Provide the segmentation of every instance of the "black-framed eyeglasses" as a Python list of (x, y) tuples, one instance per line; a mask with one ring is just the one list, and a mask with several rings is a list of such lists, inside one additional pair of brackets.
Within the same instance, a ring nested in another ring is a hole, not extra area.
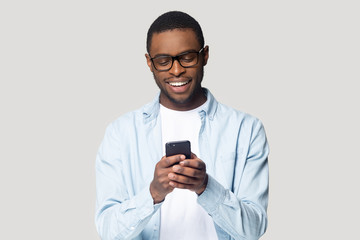
[(157, 71), (167, 71), (171, 69), (175, 60), (177, 60), (182, 67), (187, 68), (192, 67), (198, 64), (199, 58), (199, 54), (203, 51), (204, 47), (197, 51), (191, 51), (185, 52), (175, 56), (165, 55), (160, 55), (152, 58), (149, 53), (149, 55), (151, 60), (154, 67)]

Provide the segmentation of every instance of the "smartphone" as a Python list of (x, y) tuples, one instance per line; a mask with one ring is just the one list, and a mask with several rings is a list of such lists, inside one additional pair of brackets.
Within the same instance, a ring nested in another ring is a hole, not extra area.
[(190, 141), (186, 140), (182, 141), (175, 141), (166, 143), (165, 147), (166, 151), (166, 155), (167, 157), (179, 154), (181, 154), (185, 155), (186, 159), (190, 159), (191, 157), (191, 152)]

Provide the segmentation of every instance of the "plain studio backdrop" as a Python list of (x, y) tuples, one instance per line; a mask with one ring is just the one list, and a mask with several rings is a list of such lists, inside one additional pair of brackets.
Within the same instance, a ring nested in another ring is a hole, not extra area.
[(136, 109), (153, 99), (158, 90), (144, 58), (147, 29), (156, 17), (169, 10), (183, 10), (196, 18), (202, 26), (206, 42), (210, 47), (210, 56), (203, 82), (220, 102), (256, 116), (264, 123), (271, 149), (269, 158), (270, 172), (269, 226), (262, 240), (354, 239), (358, 236), (359, 196), (359, 133), (360, 31), (359, 1), (322, 1), (318, 0), (292, 1), (174, 1), (82, 1), (78, 0), (56, 1), (5, 1), (0, 2), (0, 147), (1, 151), (0, 182), (1, 191), (0, 210), (0, 239), (98, 239), (94, 222), (95, 198), (95, 177), (94, 166), (96, 153), (107, 125), (125, 112)]

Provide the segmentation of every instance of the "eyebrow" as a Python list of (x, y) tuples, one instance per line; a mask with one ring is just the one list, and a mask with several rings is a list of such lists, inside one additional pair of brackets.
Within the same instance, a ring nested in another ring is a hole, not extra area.
[[(153, 57), (151, 58), (161, 57), (165, 57), (169, 56), (174, 57), (185, 53), (192, 52), (198, 52), (198, 51), (194, 49), (190, 49), (188, 50), (187, 50), (175, 55), (175, 56), (169, 54), (165, 54), (161, 53), (157, 54)], [(151, 56), (150, 53), (149, 55)]]

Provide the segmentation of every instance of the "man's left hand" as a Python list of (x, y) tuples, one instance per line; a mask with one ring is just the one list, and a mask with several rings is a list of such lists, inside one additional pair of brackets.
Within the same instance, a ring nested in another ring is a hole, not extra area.
[(169, 173), (168, 176), (170, 180), (170, 185), (176, 188), (188, 189), (195, 192), (199, 195), (203, 192), (206, 188), (208, 177), (206, 173), (206, 166), (204, 162), (200, 159), (192, 152), (191, 159), (186, 159), (177, 164), (172, 167), (173, 172)]

